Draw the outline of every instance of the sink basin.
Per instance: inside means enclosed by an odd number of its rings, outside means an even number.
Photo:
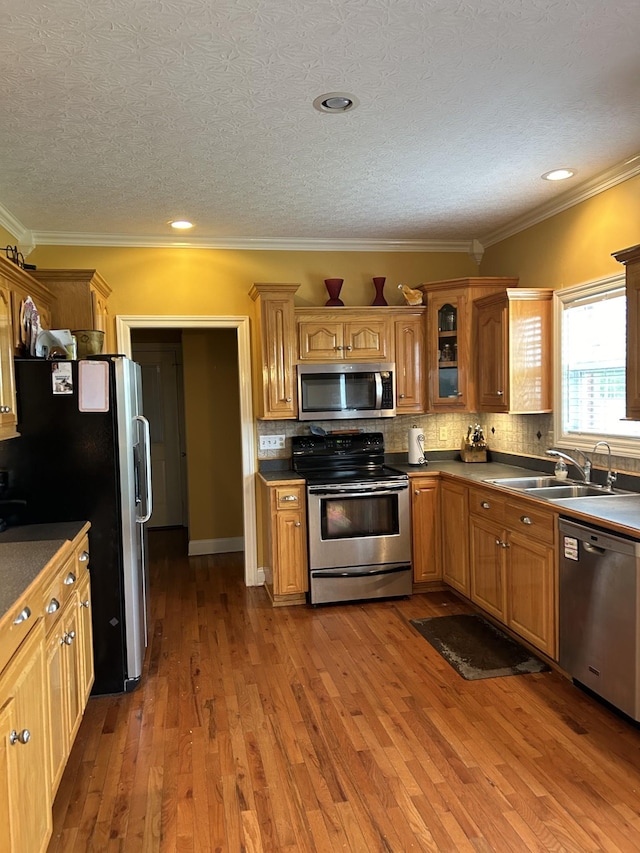
[[[551,499],[558,499],[596,496],[601,497],[631,494],[633,493],[620,490],[609,491],[603,488],[589,484],[579,483],[566,484],[554,487],[540,488],[528,488],[524,490],[528,495],[536,497]]]
[[[536,488],[556,488],[560,487],[565,488],[569,485],[573,485],[573,481],[562,480],[558,479],[553,476],[533,476],[529,477],[502,478],[485,480],[489,483],[515,489],[522,490]],[[582,485],[578,483],[575,485]]]

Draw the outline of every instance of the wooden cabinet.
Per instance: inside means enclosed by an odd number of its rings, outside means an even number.
[[[476,366],[477,407],[480,412],[543,413],[552,411],[552,290],[508,288],[501,292],[478,299],[474,303],[476,334],[475,362]]]
[[[386,315],[380,313],[381,309],[356,309],[342,308],[337,311],[325,308],[296,310],[296,317],[298,337],[298,360],[303,361],[345,361],[349,360],[372,361],[393,361],[392,343]]]
[[[68,541],[52,556],[12,607],[0,620],[0,821],[4,830],[0,835],[0,853],[37,853],[46,849],[52,830],[51,804],[81,720],[93,677],[92,631],[87,626],[83,602],[90,601],[88,572],[87,529],[86,524],[72,543]],[[20,542],[16,547],[23,554],[49,552],[38,543]]]
[[[468,486],[454,481],[443,480],[441,484],[442,530],[442,576],[444,581],[456,590],[466,596],[470,597]]]
[[[305,485],[301,482],[289,483],[283,482],[269,483],[259,476],[259,500],[261,504],[265,549],[264,559],[265,585],[274,605],[305,603],[308,585],[306,506]]]
[[[250,293],[251,298],[257,303],[256,332],[257,336],[256,357],[259,361],[256,366],[256,396],[255,403],[257,417],[265,419],[294,419],[297,415],[297,394],[295,368],[295,333],[294,296],[299,284],[255,283]]]
[[[555,607],[555,564],[556,518],[555,513],[537,505],[534,501],[507,498],[495,490],[471,488],[469,492],[471,581],[470,586],[470,598],[478,605],[541,651],[553,658],[557,658]]]
[[[441,554],[441,524],[440,501],[440,485],[438,477],[410,477],[411,503],[413,580],[414,586],[442,579]]]
[[[88,541],[86,536],[58,571],[45,591],[44,608],[45,615],[48,689],[50,710],[50,732],[49,743],[51,774],[51,797],[55,795],[79,727],[93,681],[93,652],[90,610],[91,604],[88,565]]]
[[[625,265],[627,312],[626,317],[626,417],[635,420],[640,420],[640,244],[614,253],[614,258]]]
[[[15,378],[13,364],[13,347],[11,309],[11,295],[8,287],[4,286],[0,278],[0,439],[13,438],[17,433],[17,416],[15,386]]]
[[[396,370],[396,410],[398,414],[413,413],[424,413],[426,409],[425,315],[425,307],[412,310],[406,308],[406,313],[399,316],[394,314],[391,319],[393,326]]]
[[[95,329],[105,332],[103,353],[116,353],[115,329],[109,312],[108,301],[112,289],[96,270],[76,269],[72,270],[62,269],[42,269],[33,272],[33,277],[47,286],[55,298],[52,308],[51,317],[52,328],[63,328],[73,330]]]
[[[44,668],[44,636],[42,620],[34,619],[34,625],[0,677],[0,819],[2,823],[0,850],[12,853],[35,853],[45,850],[52,831],[52,823],[47,750],[48,726],[48,712]]]
[[[476,353],[472,308],[474,299],[517,285],[518,279],[499,277],[479,277],[446,280],[421,284],[418,289],[422,290],[426,297],[427,307],[427,361],[430,367],[428,409],[437,412],[476,411],[476,401],[474,368]]]

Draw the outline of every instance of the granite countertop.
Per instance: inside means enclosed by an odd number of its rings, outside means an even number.
[[[19,526],[7,529],[0,534],[0,618],[8,611],[29,587],[57,553],[78,535],[87,526],[87,522],[80,521]]]

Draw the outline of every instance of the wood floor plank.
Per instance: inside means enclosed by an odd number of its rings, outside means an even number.
[[[129,695],[91,698],[54,804],[54,830],[48,853],[279,853],[405,853],[424,850],[433,853],[636,853],[640,848],[640,730],[554,672],[467,682],[411,627],[410,619],[469,612],[469,606],[449,592],[421,594],[405,599],[323,607],[273,608],[264,590],[244,588],[242,554],[187,557],[183,531],[150,531],[151,638],[140,688]]]

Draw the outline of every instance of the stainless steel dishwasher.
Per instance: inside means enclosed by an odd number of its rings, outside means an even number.
[[[561,518],[559,525],[560,536],[559,587],[559,664],[572,678],[635,720],[640,721],[639,637],[640,633],[640,541],[609,533]]]

